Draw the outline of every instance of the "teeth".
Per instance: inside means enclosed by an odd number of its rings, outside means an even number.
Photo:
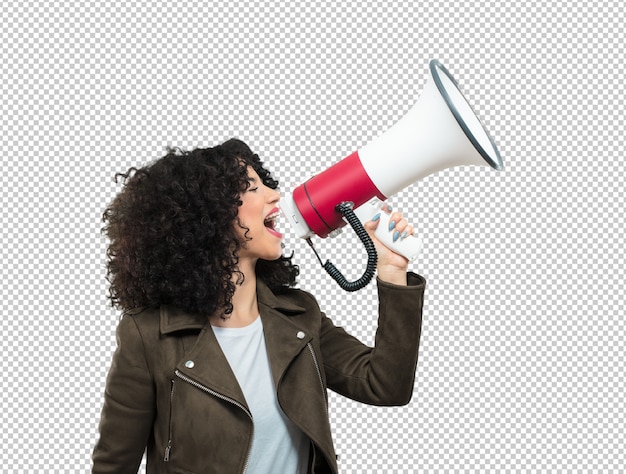
[[[267,216],[266,215],[265,222],[278,218],[279,214],[278,210],[277,212],[272,213]]]

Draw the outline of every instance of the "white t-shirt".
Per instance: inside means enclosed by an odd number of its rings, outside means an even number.
[[[240,385],[253,418],[254,426],[253,440],[248,462],[247,474],[273,474],[277,473],[294,474],[306,473],[309,450],[309,443],[307,438],[298,427],[288,419],[279,406],[271,372],[263,330],[262,321],[259,316],[252,324],[241,328],[232,328],[212,327],[216,337]]]

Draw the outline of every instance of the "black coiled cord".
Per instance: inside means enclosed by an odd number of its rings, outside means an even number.
[[[377,253],[373,242],[369,235],[358,218],[352,210],[354,205],[352,202],[343,202],[337,205],[335,209],[343,215],[349,224],[354,230],[366,249],[368,259],[365,271],[361,277],[354,281],[348,281],[345,277],[330,261],[326,261],[322,266],[327,272],[339,285],[343,289],[351,292],[359,290],[366,286],[372,279],[375,273],[377,261]],[[314,249],[310,239],[307,239],[308,244]],[[317,252],[315,252],[320,263],[322,263]]]

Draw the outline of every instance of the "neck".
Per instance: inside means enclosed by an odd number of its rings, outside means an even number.
[[[255,262],[243,262],[239,261],[239,267],[244,276],[243,283],[238,284],[237,279],[239,275],[233,275],[233,282],[236,288],[232,299],[233,311],[225,320],[218,314],[210,317],[210,323],[215,326],[224,327],[243,327],[252,323],[259,316],[259,312],[257,299],[256,284]]]

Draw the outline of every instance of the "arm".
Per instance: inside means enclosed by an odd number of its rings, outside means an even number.
[[[407,286],[399,285],[378,280],[379,306],[379,319],[374,348],[368,347],[332,323],[327,317],[323,316],[321,331],[321,348],[328,387],[341,394],[361,402],[376,405],[402,405],[408,403],[412,396],[421,331],[422,311],[425,279],[410,272],[404,276]]]
[[[122,319],[117,329],[117,346],[107,378],[104,401],[99,428],[100,436],[93,453],[93,473],[137,473],[152,427],[155,410],[155,400],[154,387],[147,362],[142,338],[133,318],[127,316]]]
[[[365,228],[373,239],[378,255],[377,269],[378,275],[379,317],[374,349],[366,346],[340,328],[335,327],[327,317],[323,316],[321,332],[321,346],[328,386],[336,392],[362,402],[377,405],[402,405],[408,403],[412,396],[421,330],[423,299],[425,279],[412,273],[407,273],[408,261],[379,242],[374,233],[380,221],[377,217],[365,224]],[[390,215],[391,226],[389,231],[399,237],[413,233],[413,228],[398,211]],[[391,213],[391,206],[383,205],[381,212]]]

